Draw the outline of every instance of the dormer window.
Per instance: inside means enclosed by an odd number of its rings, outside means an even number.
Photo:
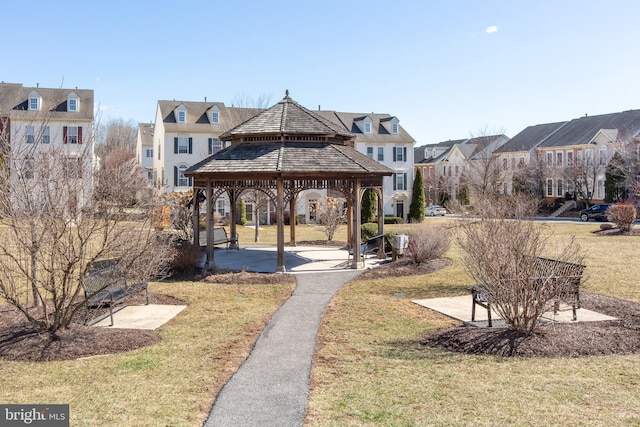
[[[78,97],[75,93],[71,93],[67,98],[67,111],[70,112],[75,112],[79,111],[79,101]]]
[[[41,104],[39,95],[36,91],[32,91],[29,95],[28,104],[28,109],[34,111],[38,111],[40,108],[40,104]]]
[[[184,105],[180,105],[176,110],[177,116],[176,118],[178,123],[186,123],[186,115],[187,111]]]
[[[354,122],[362,133],[369,134],[372,132],[372,122],[371,118],[367,116],[365,116],[354,119]]]
[[[394,134],[398,134],[398,123],[392,123],[391,130],[392,128],[391,133]]]
[[[371,133],[371,122],[365,122],[364,125],[364,133]]]
[[[213,106],[211,109],[211,113],[210,120],[211,124],[215,124],[219,123],[219,110],[217,106]]]

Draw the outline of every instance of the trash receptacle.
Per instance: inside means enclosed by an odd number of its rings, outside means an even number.
[[[394,236],[392,240],[392,259],[395,260],[399,256],[403,256],[405,250],[407,249],[409,240],[409,236],[404,234],[399,234]]]

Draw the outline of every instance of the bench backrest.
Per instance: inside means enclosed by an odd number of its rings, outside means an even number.
[[[213,233],[213,237],[214,241],[224,241],[228,240],[226,229],[217,227],[219,228],[214,228]]]
[[[115,291],[123,289],[127,287],[126,280],[122,274],[118,274],[116,270],[108,268],[94,272],[88,275],[83,279],[82,284],[86,295],[92,295],[104,290],[108,290]]]
[[[569,277],[580,278],[584,272],[585,266],[580,264],[571,263],[547,258],[537,257],[534,264],[534,268],[538,277]]]

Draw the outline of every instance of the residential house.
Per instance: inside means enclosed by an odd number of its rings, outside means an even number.
[[[411,136],[399,123],[399,118],[387,114],[367,113],[352,113],[323,110],[315,112],[323,117],[342,126],[355,135],[354,148],[360,152],[394,170],[393,176],[383,178],[383,202],[384,216],[396,216],[407,220],[411,201],[414,173],[414,147],[415,141]]]
[[[67,159],[65,173],[73,174],[71,179],[77,180],[78,185],[73,188],[69,198],[69,209],[76,211],[91,204],[93,192],[93,172],[96,162],[93,149],[94,137],[94,90],[55,88],[26,87],[21,84],[0,83],[0,131],[5,152],[5,159],[9,158],[11,162],[11,174],[35,181],[51,171],[51,153],[56,150]],[[32,191],[37,194],[29,195],[35,201],[43,198],[42,190],[34,186]]]
[[[513,159],[522,157],[530,170],[536,171],[541,185],[540,191],[546,202],[550,204],[560,198],[572,200],[578,199],[593,203],[604,201],[605,193],[606,168],[615,153],[619,152],[626,158],[638,159],[637,143],[640,132],[640,110],[631,110],[623,112],[592,116],[586,116],[568,121],[528,127],[513,138],[517,143],[508,144],[496,153],[504,170],[516,171],[518,163]],[[506,193],[513,193],[513,173],[506,173],[505,180]]]
[[[148,183],[149,188],[153,188],[154,181],[153,178],[153,134],[154,128],[153,123],[139,123],[138,126],[136,148],[136,157],[138,164],[140,164],[144,170],[144,176]]]

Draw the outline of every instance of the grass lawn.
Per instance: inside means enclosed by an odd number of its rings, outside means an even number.
[[[459,255],[453,245],[448,255],[454,260],[452,266],[432,274],[391,280],[359,280],[345,286],[333,300],[325,316],[318,341],[306,425],[335,426],[419,426],[432,425],[445,426],[578,425],[601,426],[623,426],[640,425],[640,355],[578,359],[513,359],[455,354],[422,346],[417,339],[427,331],[454,325],[448,318],[411,303],[410,299],[463,294],[470,279],[460,267]],[[567,238],[574,234],[587,253],[588,278],[584,289],[640,302],[640,265],[636,262],[640,244],[639,237],[596,236],[589,232],[598,229],[598,224],[549,224],[557,238]]]
[[[455,245],[447,254],[453,261],[451,266],[431,274],[390,279],[358,280],[346,285],[331,302],[321,327],[313,372],[306,426],[358,426],[562,425],[627,426],[640,425],[640,355],[581,359],[513,359],[461,355],[424,347],[417,342],[424,332],[456,325],[451,319],[409,302],[413,299],[463,294],[471,281],[462,267]],[[218,391],[246,357],[268,318],[291,293],[292,285],[224,285],[201,282],[152,283],[149,290],[183,299],[189,307],[161,329],[162,342],[135,351],[74,361],[38,363],[0,362],[0,403],[70,403],[72,426],[158,426],[199,426],[203,422]],[[586,290],[640,302],[640,265],[636,262],[640,237],[606,237],[590,234],[599,224],[550,224],[559,239],[575,236],[588,253]],[[298,226],[297,241],[327,239],[318,227]],[[238,227],[241,246],[253,244],[253,228]],[[275,244],[275,226],[261,229],[261,244]],[[450,226],[449,219],[429,218],[425,223]],[[335,240],[346,241],[346,228],[337,232]],[[387,230],[405,230],[407,225],[386,226]]]

